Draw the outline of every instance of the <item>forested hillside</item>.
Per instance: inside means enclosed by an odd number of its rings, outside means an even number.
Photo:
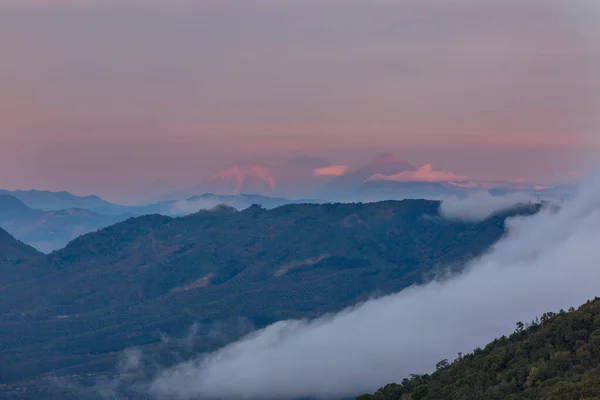
[[[0,381],[11,382],[32,378],[51,372],[56,375],[81,374],[87,371],[105,373],[114,367],[117,353],[126,348],[138,345],[151,352],[156,351],[156,361],[165,365],[179,361],[181,357],[215,349],[255,329],[280,320],[298,318],[311,318],[337,311],[375,295],[396,292],[410,285],[431,279],[435,272],[447,269],[459,270],[466,261],[483,253],[504,234],[504,220],[511,215],[536,213],[538,206],[525,206],[480,222],[448,221],[439,215],[439,202],[415,200],[360,204],[289,205],[270,210],[255,206],[240,212],[226,206],[180,218],[152,215],[131,219],[77,239],[61,250],[43,258],[29,269],[36,272],[18,281],[6,282],[0,291],[0,365]],[[194,326],[193,344],[174,351],[176,340],[164,341],[165,337],[185,339]]]
[[[492,342],[483,349],[477,349],[471,354],[461,355],[452,363],[442,359],[437,365],[436,371],[430,375],[415,375],[399,383],[387,385],[372,395],[361,396],[356,400],[419,400],[460,399],[487,400],[504,399],[508,400],[529,399],[561,400],[600,399],[600,297],[576,309],[555,313],[549,312],[529,323],[518,322],[514,333],[508,337],[502,337]]]

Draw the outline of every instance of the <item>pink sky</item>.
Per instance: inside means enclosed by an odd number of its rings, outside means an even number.
[[[294,152],[326,156],[334,164],[351,165],[379,151],[393,151],[417,165],[432,163],[441,170],[475,178],[550,177],[584,167],[580,161],[592,157],[600,146],[598,131],[599,86],[596,19],[600,17],[595,0],[404,0],[400,1],[324,0],[188,1],[0,0],[0,143],[0,187],[66,189],[78,192],[96,192],[116,199],[159,178],[178,186],[196,183],[238,159],[283,156]]]

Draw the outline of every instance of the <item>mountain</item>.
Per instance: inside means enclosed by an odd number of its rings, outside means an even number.
[[[38,210],[49,211],[53,211],[73,208],[86,209],[97,213],[109,215],[121,214],[125,212],[123,206],[108,202],[95,195],[85,196],[77,196],[67,192],[55,192],[35,190],[24,191],[20,190],[14,191],[0,190],[0,195],[10,195],[24,203],[28,207]]]
[[[24,243],[19,241],[13,237],[6,231],[0,228],[0,292],[9,283],[22,280],[33,275],[37,272],[39,265],[43,264],[44,255],[32,247]]]
[[[346,175],[347,176],[364,182],[373,175],[379,174],[388,176],[407,171],[416,171],[416,167],[410,164],[391,153],[386,153],[377,157],[373,160],[365,165]]]
[[[389,384],[372,395],[359,396],[356,400],[393,400],[412,399],[417,400],[452,399],[538,399],[553,400],[576,399],[600,399],[600,297],[583,305],[577,310],[561,311],[557,313],[547,313],[529,324],[517,323],[517,328],[513,334],[495,340],[482,349],[476,349],[473,353],[461,356],[453,362],[442,360],[438,363],[436,372],[429,375],[417,375],[398,384]]]
[[[209,179],[196,186],[172,192],[159,197],[159,201],[169,201],[178,200],[195,196],[205,193],[212,193],[218,195],[238,195],[243,193],[255,195],[298,198],[307,196],[314,192],[317,187],[330,178],[317,176],[314,171],[319,168],[331,166],[330,162],[319,158],[304,156],[299,156],[281,165],[273,166],[261,163],[245,162],[232,165],[216,173]]]
[[[308,196],[312,196],[319,187],[326,182],[328,182],[331,178],[327,176],[320,176],[315,172],[320,169],[331,166],[330,162],[320,158],[305,156],[298,156],[287,163],[275,169],[275,174],[277,185],[277,193],[282,196],[296,199]]]
[[[74,208],[55,211],[45,211],[31,209],[15,197],[8,195],[0,195],[0,226],[16,237],[41,251],[48,252],[64,247],[68,242],[81,235],[113,224],[128,218],[128,215],[114,216],[106,216],[97,214],[87,210]]]
[[[0,262],[15,262],[30,261],[39,258],[42,254],[30,246],[12,237],[8,232],[1,228],[0,229]]]
[[[237,194],[241,193],[262,194],[270,194],[275,192],[276,186],[276,182],[275,175],[272,168],[266,165],[250,163],[245,163],[232,166],[221,171],[214,175],[210,180],[203,184],[203,192],[209,192],[217,194]]]
[[[18,217],[27,217],[32,210],[28,207],[21,201],[14,197],[9,195],[0,195],[0,222],[5,216],[12,215]]]
[[[60,211],[70,209],[86,210],[96,214],[108,216],[121,216],[124,214],[141,215],[153,213],[163,213],[168,211],[171,203],[165,202],[159,202],[151,204],[139,206],[127,206],[106,201],[95,195],[85,196],[77,196],[67,192],[57,192],[33,190],[25,191],[16,191],[0,190],[0,195],[11,196],[21,202],[27,207],[31,209],[43,211]]]
[[[408,171],[416,171],[416,167],[410,164],[390,153],[386,153],[381,155],[364,165],[335,178],[321,187],[316,195],[323,198],[340,200],[357,199],[357,190],[362,187],[369,178],[378,174],[389,176]]]
[[[159,197],[158,200],[163,201],[174,201],[188,198],[200,195],[204,193],[211,193],[217,195],[237,195],[243,193],[266,195],[274,195],[276,192],[276,179],[274,169],[266,164],[250,163],[246,162],[232,165],[216,173],[209,179],[198,185],[168,193]]]
[[[63,247],[75,237],[113,224],[134,216],[157,214],[172,216],[180,216],[198,212],[203,209],[210,209],[224,203],[240,210],[256,204],[268,209],[291,203],[323,203],[317,199],[306,199],[290,200],[283,198],[241,193],[234,195],[220,195],[206,193],[181,200],[174,200],[138,206],[125,206],[107,202],[95,196],[89,196],[94,200],[88,203],[85,199],[67,193],[30,191],[16,193],[31,200],[32,203],[43,202],[45,198],[53,199],[41,210],[31,208],[15,196],[0,194],[0,225],[16,237],[44,252],[49,252]],[[64,206],[75,203],[84,204],[109,211],[108,215],[99,214],[86,209],[76,208],[60,208],[64,199]]]
[[[58,211],[63,212],[68,209],[77,209],[82,213],[88,211],[92,214],[115,217],[109,224],[122,220],[130,216],[138,216],[152,214],[173,215],[183,215],[195,212],[203,208],[211,208],[219,204],[227,204],[231,205],[239,210],[248,207],[253,204],[258,204],[266,208],[272,208],[286,204],[304,202],[323,202],[315,199],[305,199],[291,200],[279,197],[271,197],[252,194],[240,193],[231,195],[220,195],[203,191],[203,188],[199,187],[187,192],[193,194],[187,195],[182,191],[173,193],[166,197],[173,198],[143,205],[122,205],[108,202],[96,196],[78,197],[67,192],[27,191],[14,191],[0,190],[0,196],[4,196],[0,203],[0,214],[5,213],[10,209],[14,217],[18,207],[22,210],[20,212],[31,216],[32,210],[41,211]]]
[[[504,234],[504,220],[511,215],[536,213],[537,205],[496,215],[480,223],[444,220],[439,213],[439,201],[409,200],[363,204],[291,204],[268,210],[256,205],[240,212],[224,207],[177,218],[155,215],[133,218],[75,239],[64,248],[45,257],[37,266],[34,278],[9,284],[0,291],[0,366],[0,381],[11,382],[33,379],[49,372],[59,376],[83,376],[87,373],[106,374],[113,370],[119,351],[137,345],[157,363],[167,365],[226,344],[255,329],[279,320],[317,317],[363,301],[374,294],[396,292],[410,285],[428,280],[438,267],[460,268],[463,262],[483,253]],[[188,340],[192,326],[195,340]]]
[[[160,213],[166,215],[185,215],[197,212],[197,211],[211,209],[220,205],[227,205],[232,207],[239,211],[243,210],[253,205],[258,205],[266,209],[270,209],[289,204],[319,204],[324,202],[317,199],[308,199],[288,200],[288,199],[249,194],[227,195],[216,195],[209,192],[199,196],[194,196],[182,201],[173,202],[166,212]]]

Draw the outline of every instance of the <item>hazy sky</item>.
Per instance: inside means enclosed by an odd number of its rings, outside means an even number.
[[[327,156],[335,163],[354,163],[381,150],[392,150],[416,164],[432,163],[438,168],[479,178],[517,177],[548,178],[578,168],[577,162],[600,148],[598,48],[600,34],[594,31],[600,12],[595,0],[168,0],[0,0],[0,187],[66,189],[117,197],[156,180],[168,180],[177,185],[194,184],[237,159],[299,153]]]

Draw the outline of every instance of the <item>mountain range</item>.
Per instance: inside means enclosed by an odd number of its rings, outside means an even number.
[[[519,197],[537,201],[548,200],[558,202],[572,194],[576,188],[567,185],[550,187],[529,184],[522,182],[495,182],[473,181],[453,174],[434,170],[432,166],[416,167],[392,154],[383,154],[354,169],[343,165],[332,165],[329,161],[315,157],[301,156],[274,167],[265,164],[249,163],[235,164],[217,173],[210,179],[196,186],[167,194],[150,203],[138,205],[122,205],[107,201],[95,195],[77,196],[67,192],[55,192],[34,190],[24,191],[0,190],[0,226],[19,239],[45,252],[59,249],[78,236],[105,227],[133,216],[156,214],[171,216],[180,216],[225,204],[241,210],[256,204],[268,209],[287,204],[336,202],[373,202],[386,200],[423,199],[441,200],[467,197],[474,193],[483,191],[498,197],[519,193]],[[278,197],[285,194],[291,197]]]
[[[21,190],[11,191],[0,188],[0,195],[9,195],[19,200],[28,207],[38,210],[47,211],[54,211],[66,209],[85,209],[96,213],[108,215],[117,215],[129,211],[123,206],[106,201],[95,195],[83,196],[77,196],[64,191],[58,192],[35,190]]]
[[[130,215],[101,215],[85,209],[77,208],[72,208],[50,211],[32,209],[16,198],[9,195],[0,195],[0,226],[20,240],[44,252],[49,252],[63,247],[70,241],[83,234],[108,226],[126,219]]]
[[[363,165],[352,168],[345,165],[332,165],[329,161],[318,158],[303,156],[295,158],[286,163],[272,166],[264,163],[242,162],[229,166],[198,185],[159,196],[155,201],[169,201],[186,198],[205,193],[228,195],[244,193],[287,198],[318,198],[326,201],[349,202],[365,202],[392,199],[421,198],[440,199],[452,197],[463,197],[476,191],[491,191],[498,195],[522,192],[546,198],[560,196],[564,193],[571,193],[573,188],[564,186],[557,187],[540,185],[526,182],[480,181],[442,171],[435,171],[431,165],[417,167],[390,153],[386,153],[378,156]]]
[[[244,193],[276,197],[299,198],[314,195],[318,187],[326,183],[331,178],[326,175],[320,175],[318,171],[331,166],[331,162],[316,157],[298,156],[281,165],[272,166],[264,163],[248,162],[242,162],[231,165],[216,173],[209,179],[195,186],[171,192],[158,197],[153,201],[171,201],[194,196],[205,193],[211,193],[221,195],[232,195]]]
[[[32,209],[51,211],[74,208],[85,209],[101,215],[119,215],[124,214],[141,215],[157,213],[171,215],[173,203],[204,195],[235,196],[255,195],[264,197],[265,204],[270,201],[265,198],[275,198],[288,201],[307,201],[366,202],[393,199],[421,198],[438,199],[467,196],[475,191],[488,191],[496,197],[519,192],[546,200],[567,198],[575,189],[575,185],[543,185],[521,181],[489,181],[475,180],[447,172],[434,170],[432,165],[417,167],[390,153],[378,155],[367,163],[353,168],[343,165],[333,165],[327,160],[315,157],[299,156],[279,165],[251,162],[240,162],[229,166],[217,172],[210,178],[194,186],[169,192],[137,205],[126,206],[106,201],[97,196],[76,196],[67,192],[54,192],[34,190],[22,191],[0,190],[0,195],[4,194],[14,196]]]
[[[378,174],[391,175],[407,171],[415,171],[417,168],[391,154],[382,154],[366,164],[355,169],[348,170],[347,166],[333,165],[328,161],[323,159],[305,156],[297,157],[282,165],[272,166],[266,164],[245,162],[232,165],[216,173],[211,178],[197,186],[174,192],[158,198],[162,201],[191,196],[200,193],[232,194],[247,193],[295,198],[305,196],[321,198],[328,200],[345,201],[360,201],[360,190],[370,177]]]
[[[447,220],[439,214],[440,202],[424,200],[407,200],[360,204],[290,204],[268,210],[256,205],[239,212],[227,205],[177,218],[158,215],[136,217],[75,239],[62,249],[45,256],[0,230],[0,249],[10,249],[10,256],[0,261],[0,336],[0,381],[34,390],[46,375],[84,381],[86,375],[105,376],[113,371],[121,350],[134,346],[151,355],[152,365],[170,365],[200,352],[211,350],[233,341],[251,330],[285,319],[310,318],[337,311],[375,295],[396,292],[410,285],[428,280],[441,268],[460,269],[464,262],[483,253],[505,233],[504,221],[510,216],[537,213],[538,205],[524,205],[477,222]]]
[[[416,171],[416,167],[410,164],[390,153],[386,153],[379,156],[366,164],[334,178],[326,185],[318,190],[323,193],[329,193],[329,196],[345,197],[350,196],[356,196],[357,192],[363,189],[369,178],[379,174],[381,175],[390,176],[400,173],[410,171]]]
[[[79,197],[65,192],[58,193],[38,191],[16,192],[4,191],[11,194],[0,194],[0,226],[17,238],[41,251],[48,253],[64,247],[72,240],[79,236],[108,226],[134,216],[156,214],[175,216],[191,214],[203,209],[209,209],[224,204],[241,210],[256,204],[268,209],[291,203],[314,203],[320,201],[307,199],[293,201],[281,198],[274,198],[257,195],[216,195],[207,193],[179,201],[170,201],[142,206],[124,206],[105,201],[96,196]],[[62,208],[74,205],[89,207],[90,209],[107,211],[106,216],[85,208]],[[43,209],[33,209],[17,197],[24,199],[30,204],[41,205]]]

